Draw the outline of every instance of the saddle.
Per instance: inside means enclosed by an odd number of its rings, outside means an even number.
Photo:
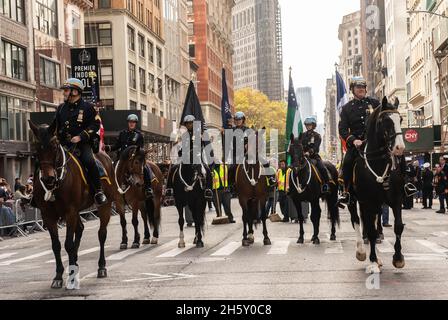
[[[94,157],[95,161],[100,173],[100,179],[104,180],[110,185],[112,185],[111,181],[107,172],[100,160],[95,156]],[[69,156],[70,156],[77,166],[80,172],[83,181],[87,186],[88,182],[86,178],[86,172],[85,168],[81,165],[81,163],[77,156],[73,155],[72,153],[68,152]]]

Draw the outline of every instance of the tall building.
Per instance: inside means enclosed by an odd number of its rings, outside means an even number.
[[[165,76],[166,91],[167,119],[179,122],[188,84],[191,77],[188,49],[187,3],[186,0],[165,0],[164,15],[163,23],[164,25],[165,55],[166,77]]]
[[[33,23],[34,15],[32,1],[0,1],[0,8],[0,137],[0,176],[5,178],[9,183],[13,183],[15,177],[23,178],[31,172],[31,156],[28,129],[28,121],[30,112],[35,110],[35,93],[36,87],[34,71],[33,30]]]
[[[222,89],[222,69],[226,69],[226,77],[229,94],[230,105],[233,106],[233,99],[234,95],[233,86],[233,76],[232,57],[233,53],[232,34],[232,17],[231,12],[235,3],[234,0],[188,0],[189,51],[191,59],[198,65],[197,80],[198,95],[201,103],[206,121],[209,126],[218,128],[222,126],[221,111]]]
[[[235,89],[240,89],[249,87],[260,91],[266,94],[270,100],[282,101],[284,88],[283,81],[283,61],[282,44],[281,11],[279,0],[268,1],[258,0],[237,0],[232,12],[233,42],[235,49],[235,53],[233,58],[235,77]]]
[[[303,87],[296,90],[296,94],[297,100],[301,109],[301,115],[303,119],[315,115],[314,110],[313,100],[312,89],[311,87]]]
[[[123,0],[121,1],[95,1],[95,9],[87,13],[85,26],[86,46],[98,47],[100,70],[100,89],[102,105],[106,111],[134,111],[142,116],[140,122],[145,138],[146,147],[150,152],[150,157],[158,156],[157,162],[167,156],[167,147],[172,129],[172,121],[168,119],[170,115],[165,102],[173,97],[167,97],[167,87],[176,88],[171,92],[176,92],[180,86],[173,85],[174,81],[166,78],[166,69],[163,15],[162,0],[149,1]],[[105,120],[106,141],[116,136],[119,127],[112,128]],[[126,116],[121,113],[122,119],[118,119],[116,124],[122,128],[126,127]]]
[[[343,17],[343,21],[339,26],[338,38],[342,43],[342,49],[339,66],[339,71],[343,79],[347,86],[352,78],[355,76],[360,76],[362,73],[362,55],[361,32],[361,12],[357,11]]]

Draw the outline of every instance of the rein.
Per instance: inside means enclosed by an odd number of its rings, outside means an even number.
[[[291,170],[290,177],[294,186],[299,194],[302,194],[306,189],[310,183],[312,175],[312,170],[310,161],[305,156],[305,159],[307,163],[303,167],[299,169],[299,173],[301,169],[302,171],[308,164],[309,172],[309,176],[307,181],[304,187],[301,186],[300,183],[298,175],[297,176],[295,180],[294,178],[294,174],[293,170]]]
[[[246,168],[246,161],[244,161],[243,166],[243,170],[246,176],[246,177],[253,187],[257,185],[261,177],[262,169],[261,170],[261,165],[259,162],[259,174],[257,180],[255,180],[254,175],[255,175],[255,171],[253,169],[252,174],[252,178],[250,178],[248,172]]]

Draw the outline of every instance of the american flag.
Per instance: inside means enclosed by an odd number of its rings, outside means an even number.
[[[96,73],[94,72],[90,72],[89,75],[91,77],[92,81],[92,102],[95,106],[96,109],[98,113],[98,117],[100,118],[100,128],[98,132],[96,133],[99,135],[100,139],[100,149],[101,151],[105,147],[104,140],[105,131],[101,117],[99,115],[99,106],[98,95],[96,91],[96,87],[95,84],[97,77]]]

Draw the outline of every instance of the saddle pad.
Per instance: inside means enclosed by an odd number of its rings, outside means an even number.
[[[96,158],[95,157],[95,161],[100,173],[100,179],[105,180],[109,185],[113,185],[112,184],[106,170],[105,169],[102,163]],[[78,158],[71,153],[69,151],[69,156],[70,156],[77,166],[81,174],[82,179],[85,184],[88,185],[88,183],[86,177],[85,170],[81,164]]]

